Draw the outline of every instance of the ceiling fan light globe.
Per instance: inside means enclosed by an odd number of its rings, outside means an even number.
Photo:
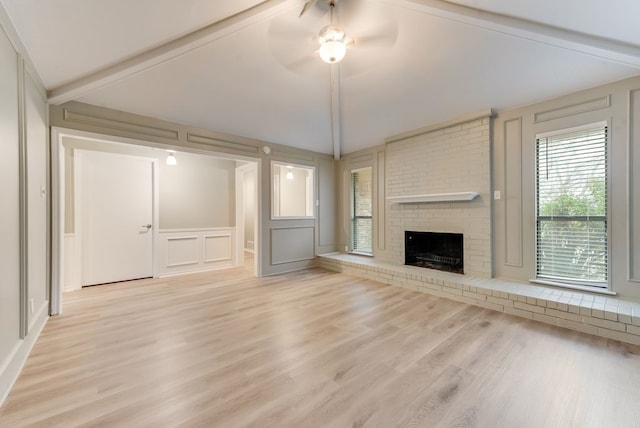
[[[327,63],[331,64],[336,63],[342,60],[346,53],[346,46],[343,42],[330,40],[322,43],[319,50],[319,54],[322,60]]]
[[[340,27],[333,25],[328,25],[321,29],[319,34],[319,38],[321,42],[334,41],[342,41],[346,35],[344,31]]]

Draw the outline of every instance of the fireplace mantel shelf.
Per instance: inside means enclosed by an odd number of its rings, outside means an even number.
[[[420,195],[398,196],[392,196],[385,198],[393,203],[400,204],[422,203],[445,202],[467,201],[471,201],[479,195],[477,192],[458,192],[456,193],[449,193],[427,194]]]

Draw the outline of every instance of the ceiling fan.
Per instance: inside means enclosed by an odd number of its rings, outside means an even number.
[[[319,33],[318,39],[319,47],[318,52],[322,60],[327,63],[333,64],[339,62],[344,58],[347,48],[353,46],[354,42],[353,39],[348,38],[342,28],[335,24],[334,19],[334,11],[337,0],[324,0],[329,7],[330,17],[330,24],[322,28]],[[298,17],[300,18],[312,7],[316,4],[317,0],[309,0],[304,5]]]
[[[346,55],[351,58],[342,70],[345,77],[369,71],[375,68],[381,56],[395,45],[398,34],[398,24],[393,10],[383,2],[374,2],[367,0],[308,0],[301,9],[292,10],[273,19],[269,27],[269,47],[274,57],[282,66],[298,75],[316,79],[322,72],[322,61],[331,64],[337,63]]]

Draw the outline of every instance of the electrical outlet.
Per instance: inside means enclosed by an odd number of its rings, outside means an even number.
[[[346,252],[350,251],[348,250],[348,246],[345,246],[344,249],[345,253]]]
[[[500,200],[501,198],[501,192],[499,190],[495,190],[494,193],[494,200]]]
[[[34,311],[34,300],[32,297],[29,302],[30,309],[30,313],[33,313]]]

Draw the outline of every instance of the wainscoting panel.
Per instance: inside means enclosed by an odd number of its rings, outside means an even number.
[[[301,226],[297,227],[293,227],[271,228],[271,264],[273,265],[289,263],[313,259],[315,257],[314,250],[315,246],[314,241],[314,227],[310,226]]]
[[[198,238],[194,236],[167,238],[167,249],[166,266],[169,267],[179,266],[191,264],[197,264],[198,262],[197,242]]]
[[[206,263],[232,260],[232,248],[233,250],[232,241],[232,236],[229,234],[225,235],[208,235],[204,236],[204,262]]]
[[[181,274],[234,266],[236,263],[234,255],[234,250],[236,243],[236,230],[234,226],[230,228],[192,229],[176,230],[161,230],[157,235],[157,243],[154,247],[155,251],[154,257],[155,261],[155,267],[154,274],[159,277],[176,274]]]
[[[640,282],[640,198],[636,197],[640,189],[640,89],[630,91],[629,120],[629,146],[628,150],[629,156],[628,175],[629,179],[628,188],[629,214],[629,250],[629,280]]]
[[[521,118],[509,120],[504,123],[504,174],[505,178],[504,189],[504,205],[505,229],[504,238],[505,258],[504,263],[509,266],[522,267],[522,243],[523,239],[522,232],[522,143]]]

